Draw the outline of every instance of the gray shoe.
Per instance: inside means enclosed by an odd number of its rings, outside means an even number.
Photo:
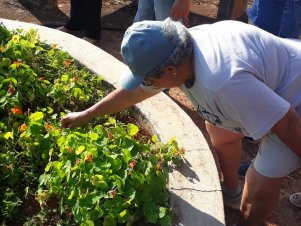
[[[290,194],[289,200],[291,204],[299,208],[301,208],[301,192],[297,193],[295,193],[291,195]]]

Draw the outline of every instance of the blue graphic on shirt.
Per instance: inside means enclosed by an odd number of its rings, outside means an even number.
[[[243,128],[237,127],[232,127],[224,126],[222,120],[216,115],[210,112],[200,105],[198,103],[197,111],[203,119],[213,124],[214,125],[218,126],[236,133],[247,135],[249,135]]]
[[[222,125],[222,122],[218,116],[208,111],[200,105],[198,105],[197,110],[198,114],[199,113],[203,119],[215,125]]]

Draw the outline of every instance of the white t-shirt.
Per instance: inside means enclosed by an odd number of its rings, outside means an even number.
[[[288,111],[290,106],[294,107],[301,116],[301,42],[292,40],[279,38],[254,26],[235,21],[224,21],[208,25],[202,25],[189,29],[193,39],[195,63],[195,81],[192,87],[188,88],[182,85],[182,89],[190,99],[197,110],[204,119],[216,125],[257,139],[267,134],[270,130]]]

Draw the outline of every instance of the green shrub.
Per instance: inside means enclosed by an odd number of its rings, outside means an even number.
[[[85,109],[97,101],[109,92],[108,86],[103,82],[100,76],[96,76],[80,65],[65,52],[52,45],[41,42],[34,29],[27,32],[21,30],[9,31],[1,24],[0,29],[0,123],[0,182],[1,186],[0,203],[0,217],[2,225],[14,225],[17,221],[27,225],[102,225],[111,226],[119,224],[131,225],[141,218],[152,224],[169,225],[171,221],[171,212],[168,206],[169,195],[166,186],[168,179],[167,167],[169,163],[180,161],[184,151],[179,149],[175,140],[163,145],[153,136],[146,137],[141,135],[138,126],[131,123],[126,124],[112,117],[106,116],[77,129],[61,129],[60,118],[68,112]],[[131,117],[126,113],[122,113],[127,117]]]

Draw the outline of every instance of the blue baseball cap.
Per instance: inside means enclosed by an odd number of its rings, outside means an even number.
[[[143,81],[148,73],[149,73],[168,60],[168,59],[177,46],[175,41],[172,42],[170,38],[167,38],[164,32],[164,21],[143,21],[135,23],[130,27],[126,30],[121,46],[121,53],[125,63],[127,64],[128,68],[122,76],[121,81],[121,85],[123,89],[128,90],[132,90],[138,87]]]

